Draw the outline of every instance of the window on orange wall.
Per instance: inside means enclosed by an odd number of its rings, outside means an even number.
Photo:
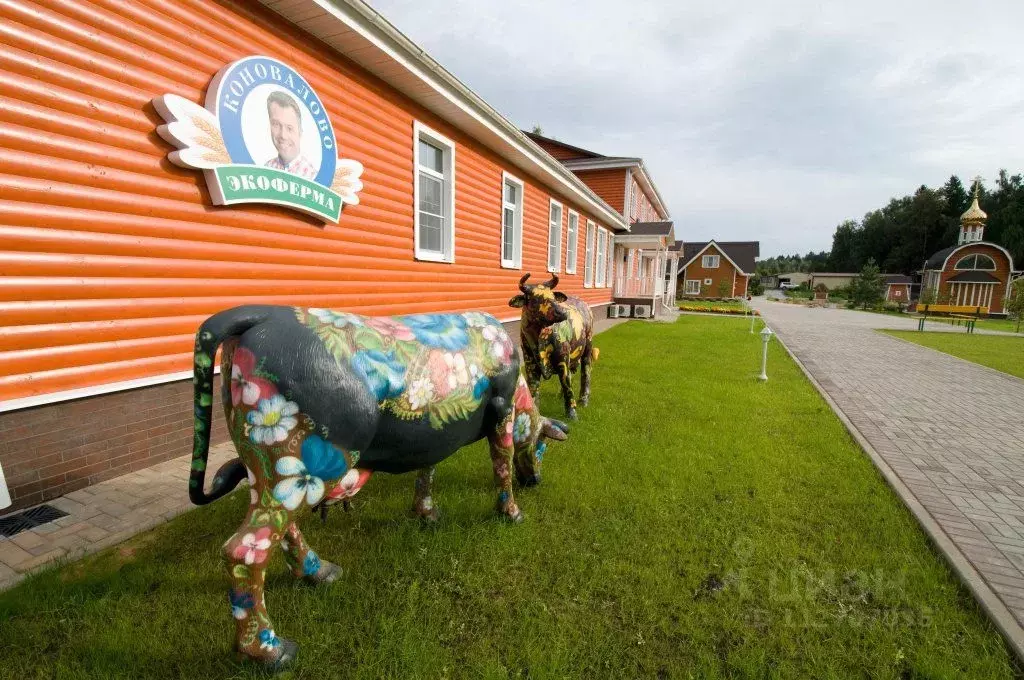
[[[565,249],[566,255],[566,259],[565,270],[567,274],[575,274],[577,269],[577,247],[578,237],[579,215],[570,209],[568,215],[568,224],[566,238],[566,245]]]
[[[518,269],[522,267],[521,251],[522,247],[523,195],[523,183],[513,176],[507,173],[503,173],[502,196],[502,237],[501,266],[507,268],[514,268]]]
[[[594,222],[588,220],[587,227],[584,269],[584,287],[590,287],[593,285],[594,275],[594,255],[596,235],[596,228]]]
[[[560,271],[561,248],[561,241],[563,210],[562,204],[550,198],[549,209],[549,235],[547,268],[549,272],[556,272]]]
[[[454,262],[454,241],[455,147],[452,141],[416,121],[414,125],[414,205],[415,258],[423,260]]]
[[[597,241],[597,248],[595,262],[596,274],[595,287],[603,287],[605,283],[606,273],[606,255],[607,241],[606,232],[603,228],[598,228]]]

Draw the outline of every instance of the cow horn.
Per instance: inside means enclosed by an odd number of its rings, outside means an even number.
[[[519,282],[519,288],[524,294],[528,294],[530,291],[526,286],[526,282],[530,276],[530,273],[526,273],[526,274],[522,276]]]
[[[558,275],[553,275],[551,279],[543,284],[545,286],[550,289],[554,289],[557,285],[559,281]]]

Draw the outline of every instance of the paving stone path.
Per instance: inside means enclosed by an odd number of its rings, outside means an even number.
[[[905,487],[897,490],[911,506],[916,501],[948,537],[948,547],[961,553],[984,581],[970,585],[989,589],[1007,608],[1015,621],[1000,623],[1006,633],[1024,641],[1024,525],[1024,380],[874,331],[878,328],[916,330],[916,320],[841,309],[810,308],[758,300],[753,305]],[[930,323],[928,330],[961,332],[965,329]]]

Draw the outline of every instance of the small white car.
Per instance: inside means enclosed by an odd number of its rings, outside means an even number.
[[[784,290],[795,289],[799,287],[798,285],[790,282],[783,282],[779,285],[780,290]]]

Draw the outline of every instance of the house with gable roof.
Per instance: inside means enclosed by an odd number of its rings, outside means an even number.
[[[715,297],[740,298],[747,297],[750,277],[756,272],[756,260],[760,253],[758,241],[711,241],[704,242],[677,242],[674,247],[680,254],[677,270],[678,297]]]

